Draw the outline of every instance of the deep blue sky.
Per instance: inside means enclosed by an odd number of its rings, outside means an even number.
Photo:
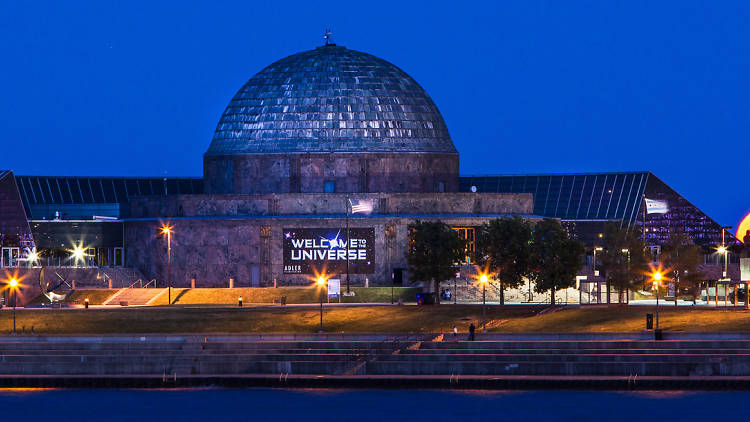
[[[276,59],[321,45],[324,28],[331,27],[336,43],[381,57],[406,70],[430,93],[443,114],[461,156],[461,174],[650,170],[722,224],[735,226],[750,207],[750,140],[747,133],[750,120],[750,1],[605,1],[425,2],[349,1],[205,2],[200,7],[188,2],[16,1],[0,0],[0,82],[0,168],[11,168],[18,174],[51,175],[202,175],[202,157],[225,105],[248,78]]]

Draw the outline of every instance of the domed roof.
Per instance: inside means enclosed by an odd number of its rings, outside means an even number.
[[[206,155],[330,152],[422,152],[457,153],[443,119],[430,97],[418,83],[403,71],[389,62],[368,54],[333,45],[326,45],[315,49],[295,54],[275,62],[254,76],[238,91],[222,115]]]

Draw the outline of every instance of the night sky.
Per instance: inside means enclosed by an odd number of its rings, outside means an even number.
[[[336,43],[386,59],[405,70],[428,91],[443,114],[461,158],[461,174],[495,174],[650,170],[722,224],[735,226],[750,207],[750,141],[747,136],[750,110],[750,2],[634,1],[467,2],[347,1],[205,2],[200,7],[188,2],[0,1],[0,82],[0,167],[25,175],[201,176],[202,158],[224,107],[244,82],[265,66],[285,56],[322,45],[324,29],[331,28]]]

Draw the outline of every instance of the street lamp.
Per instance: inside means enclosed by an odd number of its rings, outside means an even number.
[[[482,274],[479,280],[482,285],[483,291],[483,305],[482,312],[483,324],[482,332],[486,332],[486,285],[488,281],[488,278],[486,274]]]
[[[80,245],[74,245],[74,249],[72,251],[72,256],[77,267],[78,262],[82,262],[84,267],[86,264],[84,260],[85,255],[86,256],[84,248]]]
[[[318,332],[319,333],[323,333],[323,295],[321,290],[325,286],[326,282],[326,281],[325,277],[321,275],[317,279],[317,283],[319,288],[320,308],[320,326]]]
[[[598,277],[599,276],[599,272],[596,268],[596,257],[597,251],[603,251],[603,249],[604,248],[595,246],[593,252],[593,273],[595,277]]]
[[[35,246],[34,248],[30,250],[26,258],[28,267],[32,267],[35,266],[39,264],[39,254],[36,249]]]
[[[660,271],[656,271],[652,276],[653,285],[656,291],[656,330],[659,330],[659,288],[660,282],[662,279],[662,275]]]
[[[18,284],[18,280],[15,278],[11,278],[9,282],[12,298],[13,296],[13,310],[12,314],[13,320],[13,327],[12,334],[15,335],[16,333],[16,310],[17,294],[16,292]]]
[[[724,255],[724,267],[722,275],[722,278],[727,278],[728,270],[728,249],[725,243],[725,232],[727,229],[731,229],[732,226],[722,226],[722,244],[717,249],[717,253]],[[718,292],[718,284],[717,286],[717,294]],[[725,289],[725,297],[726,295],[726,287]]]
[[[165,225],[161,227],[161,233],[167,236],[167,249],[168,254],[167,271],[168,297],[168,304],[171,304],[171,241],[172,227],[169,225]]]

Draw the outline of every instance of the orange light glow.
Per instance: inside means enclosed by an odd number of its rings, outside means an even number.
[[[161,233],[164,234],[171,234],[172,228],[172,226],[166,225],[165,225],[161,227]]]
[[[325,283],[326,282],[325,277],[321,276],[319,276],[317,280],[317,284],[320,286],[323,286]]]
[[[488,279],[487,275],[482,273],[479,279],[480,283],[487,283]]]
[[[744,241],[744,238],[746,234],[750,234],[750,233],[748,233],[750,230],[750,213],[748,213],[739,224],[738,227],[736,234],[736,238],[740,240],[740,241]]]
[[[660,264],[657,266],[650,265],[648,271],[643,274],[650,280],[652,284],[658,284],[662,285],[665,283],[671,282],[671,280],[668,276],[672,270],[671,268],[663,268]]]
[[[19,274],[18,269],[10,273],[7,269],[3,269],[4,273],[4,277],[0,276],[0,283],[5,283],[5,287],[10,289],[19,288],[23,288],[23,280],[28,273],[24,274]]]

